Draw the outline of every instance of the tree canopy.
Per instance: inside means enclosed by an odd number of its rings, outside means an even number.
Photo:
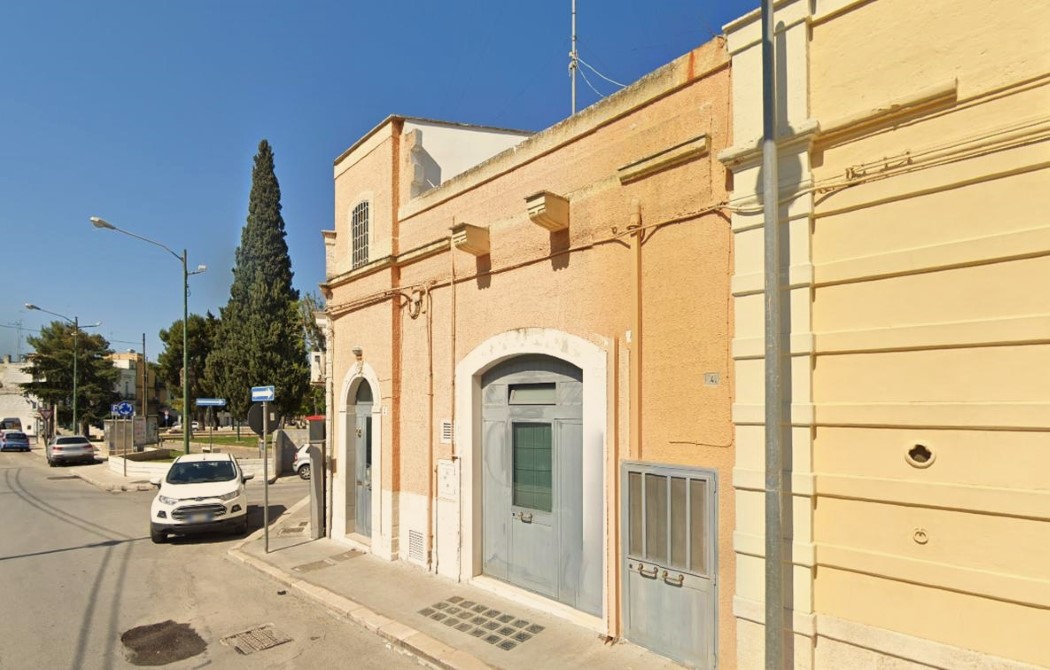
[[[195,314],[189,315],[187,335],[189,358],[190,398],[211,396],[213,390],[209,384],[205,374],[207,358],[212,349],[219,325],[218,319],[208,311],[206,317]],[[183,345],[182,331],[183,323],[180,318],[168,328],[160,331],[159,336],[166,348],[158,357],[159,375],[168,388],[173,390],[171,400],[172,405],[182,414],[182,383]],[[191,407],[189,413],[192,417],[195,408]]]
[[[30,355],[27,370],[34,380],[21,385],[22,391],[40,399],[45,405],[58,407],[58,424],[72,422],[74,367],[74,349],[76,349],[76,385],[78,426],[73,427],[78,434],[86,424],[96,424],[110,415],[111,406],[119,397],[115,389],[120,372],[107,357],[113,353],[106,339],[99,334],[90,334],[81,329],[77,333],[74,347],[74,325],[59,321],[55,321],[41,329],[38,336],[29,336],[26,341],[33,347],[34,353]]]
[[[274,168],[274,153],[265,139],[260,142],[254,162],[247,218],[236,253],[229,301],[222,310],[214,346],[207,360],[207,379],[214,392],[227,399],[227,406],[234,416],[244,418],[251,403],[249,390],[253,386],[272,385],[276,387],[275,409],[286,416],[293,413],[300,405],[309,383],[309,370],[302,323],[298,310],[299,292],[292,287],[293,274],[286,239],[285,223],[281,214],[280,189]]]

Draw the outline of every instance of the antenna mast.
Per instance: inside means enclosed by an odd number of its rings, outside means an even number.
[[[576,30],[576,0],[572,0],[571,5],[571,50],[569,54],[570,60],[569,67],[571,78],[571,111],[574,116],[576,112],[576,74],[578,67],[578,54],[576,44],[577,39]]]

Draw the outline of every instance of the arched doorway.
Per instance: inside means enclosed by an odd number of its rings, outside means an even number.
[[[372,495],[373,433],[372,427],[373,393],[369,382],[362,378],[358,383],[347,413],[349,421],[347,446],[348,458],[352,463],[352,470],[346,471],[346,515],[348,530],[367,538],[371,537]]]
[[[601,614],[602,587],[584,574],[601,561],[600,547],[584,543],[584,453],[582,441],[583,393],[583,371],[571,363],[547,355],[529,354],[508,359],[484,373],[481,380],[482,573],[593,614]]]

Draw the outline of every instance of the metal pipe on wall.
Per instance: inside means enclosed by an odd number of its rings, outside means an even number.
[[[762,0],[761,9],[762,35],[761,52],[762,62],[763,138],[762,142],[763,172],[762,190],[764,210],[764,299],[765,391],[764,395],[765,455],[765,668],[780,670],[784,667],[784,608],[782,583],[783,471],[783,431],[785,427],[785,395],[780,372],[785,349],[783,340],[781,304],[782,282],[779,199],[778,156],[776,143],[777,95],[774,41],[775,33],[773,0]]]

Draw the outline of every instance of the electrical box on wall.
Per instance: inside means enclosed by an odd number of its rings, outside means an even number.
[[[325,380],[325,352],[321,351],[313,351],[310,356],[310,378],[311,384],[318,385],[323,385]]]
[[[450,460],[438,460],[438,495],[441,500],[454,501],[458,498],[458,469],[455,463]]]

